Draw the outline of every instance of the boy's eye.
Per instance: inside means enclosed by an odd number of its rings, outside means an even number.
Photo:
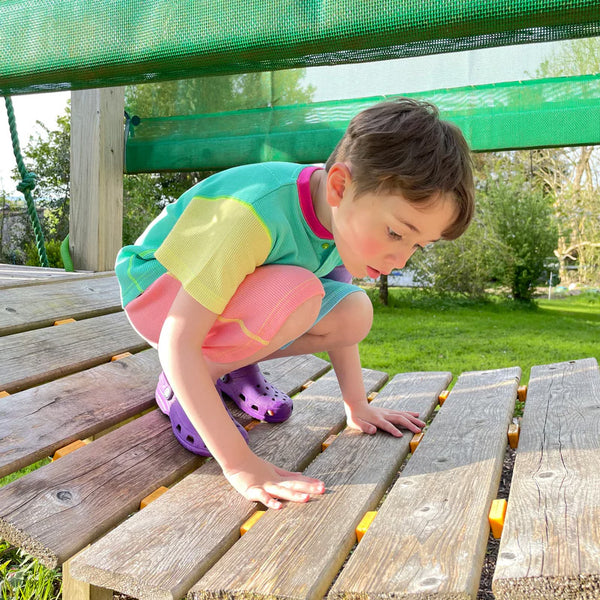
[[[402,235],[399,234],[394,231],[390,228],[388,226],[387,231],[388,235],[391,239],[396,240],[403,240]]]

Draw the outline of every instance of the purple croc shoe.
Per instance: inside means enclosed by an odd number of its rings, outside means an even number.
[[[181,445],[192,453],[202,456],[211,457],[210,452],[188,418],[176,397],[164,373],[165,372],[161,372],[155,394],[155,397],[160,410],[170,418],[173,432],[176,438]],[[247,431],[236,421],[227,408],[228,413],[247,443],[249,439]]]
[[[268,383],[256,363],[233,371],[217,381],[216,386],[223,399],[230,399],[242,410],[249,415],[259,420],[275,423],[287,420],[291,415],[293,408],[293,402],[289,396],[279,391]]]

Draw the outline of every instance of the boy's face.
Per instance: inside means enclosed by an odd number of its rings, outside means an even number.
[[[328,200],[332,208],[332,228],[336,245],[344,264],[353,276],[361,278],[367,276],[375,279],[382,274],[388,274],[395,268],[403,268],[410,257],[416,250],[440,239],[443,233],[452,223],[456,215],[456,206],[452,198],[442,196],[418,206],[405,199],[401,193],[381,195],[370,193],[355,198],[352,185],[350,181],[345,187],[342,194]]]

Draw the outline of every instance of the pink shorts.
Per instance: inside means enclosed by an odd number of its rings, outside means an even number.
[[[288,318],[308,299],[315,296],[323,297],[325,293],[321,281],[311,272],[301,267],[285,265],[267,265],[258,268],[243,281],[221,315],[219,315],[204,342],[203,351],[207,358],[217,363],[229,363],[249,357],[268,344]],[[159,278],[140,295],[126,306],[125,312],[136,331],[153,346],[157,346],[162,327],[172,304],[182,284],[167,272]]]

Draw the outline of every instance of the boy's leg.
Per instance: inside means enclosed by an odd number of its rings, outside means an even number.
[[[301,335],[315,321],[324,292],[321,284],[315,276],[306,270],[296,267],[272,265],[258,269],[244,281],[207,336],[203,349],[209,368],[215,379],[227,372],[261,359],[271,353],[273,347],[278,347]],[[167,274],[139,298],[127,307],[127,313],[135,329],[152,344],[156,346],[164,319],[180,287],[180,283]],[[174,395],[163,373],[157,387],[157,401],[162,410],[170,416],[174,432],[180,443],[193,452],[206,455],[208,451],[195,431]],[[287,409],[287,417],[291,411],[290,405]]]

